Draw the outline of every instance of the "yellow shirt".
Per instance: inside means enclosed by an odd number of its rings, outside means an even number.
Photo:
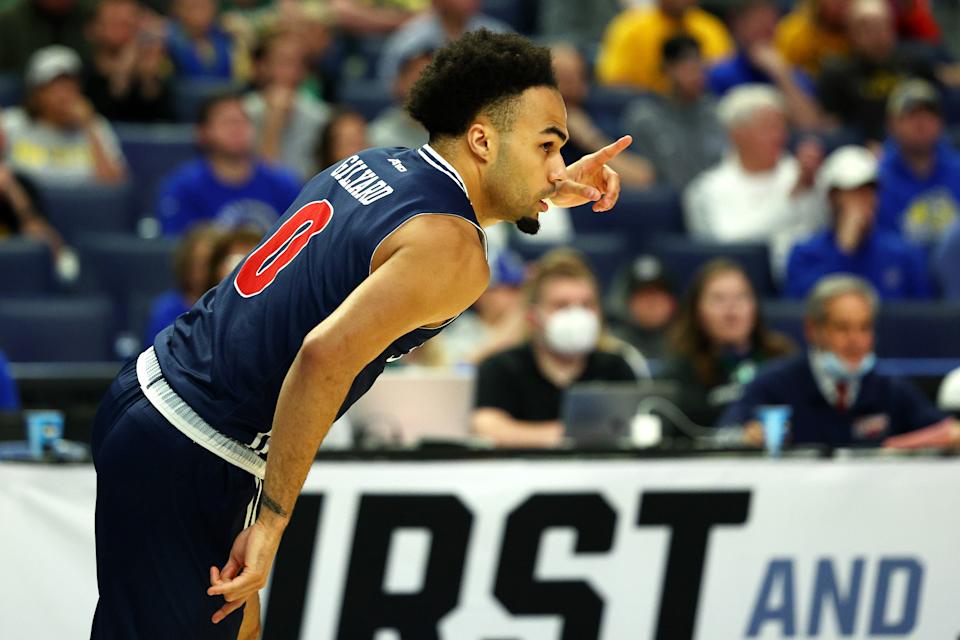
[[[827,31],[817,24],[808,5],[803,5],[781,20],[777,27],[775,38],[776,48],[788,62],[803,69],[814,76],[818,75],[823,61],[829,57],[846,54],[849,49],[849,43],[845,32],[837,32]]]
[[[669,92],[669,83],[662,70],[662,48],[664,41],[681,32],[685,32],[699,42],[704,60],[711,61],[728,56],[733,50],[733,43],[723,23],[716,17],[698,8],[689,9],[680,20],[669,17],[655,7],[630,9],[619,14],[610,24],[604,36],[597,64],[597,78],[602,85],[631,85],[644,89],[665,93]]]

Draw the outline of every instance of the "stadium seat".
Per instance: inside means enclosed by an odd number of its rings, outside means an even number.
[[[639,250],[651,243],[651,239],[662,234],[677,234],[683,232],[683,218],[681,196],[676,190],[669,188],[658,188],[649,190],[626,189],[622,191],[618,203],[611,212],[603,213],[592,212],[592,202],[571,211],[571,219],[576,233],[611,233],[624,234],[632,248]]]
[[[784,334],[793,339],[798,346],[805,344],[803,321],[803,302],[773,299],[762,300],[761,309],[767,328]]]
[[[5,107],[15,106],[21,104],[23,97],[23,84],[20,74],[4,73],[0,75],[0,106]]]
[[[197,121],[200,108],[206,99],[218,94],[233,91],[239,91],[242,87],[234,83],[220,80],[205,80],[191,79],[189,80],[181,80],[174,86],[174,108],[178,119],[182,122],[192,123]]]
[[[878,356],[886,359],[928,360],[960,359],[960,331],[956,331],[960,323],[960,305],[938,302],[883,302],[881,306],[876,328],[876,349]],[[803,302],[776,300],[764,300],[762,304],[763,314],[768,327],[788,335],[800,344],[804,344],[803,327]]]
[[[121,185],[90,185],[66,187],[39,186],[39,196],[41,209],[55,229],[71,244],[80,236],[87,233],[120,233],[133,231],[134,217],[132,213],[133,185],[128,183]]]
[[[622,117],[628,106],[633,102],[637,100],[649,99],[649,94],[622,88],[613,88],[593,85],[583,105],[584,109],[590,114],[599,128],[610,137],[617,138],[625,133],[622,129]]]
[[[383,111],[393,105],[393,98],[383,87],[382,83],[374,78],[369,80],[355,80],[341,84],[339,95],[341,102],[362,114],[368,121],[372,120]]]
[[[77,244],[81,267],[81,287],[83,291],[108,294],[115,303],[119,327],[139,332],[142,328],[130,326],[132,318],[128,318],[129,301],[134,294],[152,296],[173,287],[172,260],[177,241],[170,239],[145,240],[131,235],[101,234],[84,236]]]
[[[52,272],[52,259],[48,246],[32,240],[20,238],[13,238],[0,242],[0,272],[6,274],[0,281],[0,296],[19,295],[39,295],[51,293],[54,287]]]
[[[49,298],[25,300],[0,299],[0,347],[12,362],[48,362],[105,361],[114,359],[112,350],[113,328],[113,308],[108,299],[101,297],[84,298]]]
[[[960,125],[960,89],[951,89],[945,92],[943,104],[946,122],[951,125]]]
[[[153,210],[159,183],[176,168],[198,156],[198,150],[196,146],[194,126],[181,124],[176,125],[161,124],[157,125],[117,125],[115,128],[135,186],[135,212],[140,215]]]
[[[574,249],[583,253],[596,276],[602,291],[606,292],[618,272],[625,268],[633,255],[628,241],[622,234],[602,233],[593,234],[576,234],[573,239],[561,247]],[[551,250],[561,246],[549,243],[530,242],[512,239],[510,248],[514,250],[526,261],[535,261]]]
[[[657,238],[655,244],[649,248],[661,257],[665,266],[681,290],[685,289],[694,273],[705,263],[716,258],[728,258],[742,266],[748,275],[759,297],[773,296],[776,292],[771,272],[769,252],[766,244],[756,243],[718,243],[695,241],[685,236],[665,235]]]
[[[536,25],[536,16],[538,9],[536,0],[482,0],[481,13],[499,20],[507,24],[520,34],[533,35]]]
[[[881,304],[876,336],[878,356],[885,358],[960,358],[960,306],[955,303],[933,302],[925,303],[911,302],[885,302]]]

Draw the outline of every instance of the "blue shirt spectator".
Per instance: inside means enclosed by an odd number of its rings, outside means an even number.
[[[922,250],[909,244],[896,234],[876,227],[877,194],[876,187],[878,165],[875,156],[864,147],[844,146],[832,153],[823,164],[817,178],[819,186],[827,196],[830,210],[831,228],[817,233],[806,241],[794,245],[787,262],[785,292],[788,297],[803,297],[824,275],[841,272],[858,275],[872,283],[884,299],[930,298],[933,293],[926,265],[926,258]]]
[[[858,275],[872,283],[878,290],[882,299],[925,299],[934,296],[924,255],[895,234],[877,229],[870,233],[852,253],[845,252],[838,244],[836,232],[832,229],[817,233],[806,241],[794,246],[788,258],[785,289],[786,297],[799,298],[805,296],[822,277],[834,273],[850,273]]]
[[[930,246],[960,215],[960,154],[951,148],[942,135],[943,124],[939,109],[939,99],[934,88],[921,81],[910,81],[906,90],[915,93],[902,97],[896,92],[891,100],[890,137],[885,145],[879,171],[879,194],[878,223],[880,227],[899,233],[909,240],[922,246]]]
[[[233,65],[232,42],[227,34],[215,28],[207,34],[210,54],[205,56],[179,26],[174,24],[170,26],[166,44],[168,54],[175,69],[178,79],[210,79],[231,80],[233,76]]]
[[[17,388],[15,382],[9,369],[9,363],[4,354],[0,351],[0,411],[16,411],[20,409],[20,400]]]
[[[816,87],[813,79],[805,72],[789,63],[778,51],[774,43],[777,23],[779,19],[779,8],[774,0],[753,0],[749,2],[736,3],[729,13],[728,22],[737,47],[732,57],[717,62],[708,72],[707,80],[710,91],[719,98],[736,87],[749,84],[763,84],[775,86],[783,96],[787,113],[794,125],[806,129],[817,129],[820,123],[819,109],[816,103]]]
[[[180,234],[198,221],[212,221],[227,227],[250,226],[264,231],[270,227],[298,195],[301,184],[299,179],[292,171],[260,161],[255,154],[255,129],[239,95],[231,92],[211,96],[201,105],[197,133],[199,145],[204,151],[204,156],[179,168],[161,185],[156,212],[166,235]]]
[[[742,425],[747,427],[746,438],[754,443],[762,430],[755,420],[758,408],[765,405],[788,405],[791,411],[789,441],[795,444],[817,444],[831,446],[859,446],[894,445],[886,439],[891,436],[940,424],[948,417],[905,381],[875,372],[874,327],[879,302],[876,292],[864,279],[840,273],[819,281],[805,303],[804,327],[809,348],[807,353],[769,365],[749,384],[740,400],[730,406],[719,424],[725,426]]]
[[[251,226],[266,231],[296,198],[301,186],[299,178],[291,171],[258,161],[254,163],[250,177],[241,182],[228,183],[218,176],[210,162],[205,158],[192,161],[177,170],[162,184],[157,206],[157,214],[165,235],[179,235],[199,221],[213,221],[225,227]]]
[[[777,84],[770,74],[756,66],[745,51],[737,51],[733,57],[719,62],[708,71],[708,80],[710,91],[717,96],[721,97],[734,88],[747,84]],[[815,97],[816,89],[813,79],[800,69],[793,69],[792,76],[794,81],[803,91],[808,96]]]
[[[176,0],[172,3],[171,14],[174,20],[169,23],[166,41],[167,52],[179,78],[196,78],[220,80],[232,80],[236,63],[233,39],[216,25],[217,3],[212,0]]]

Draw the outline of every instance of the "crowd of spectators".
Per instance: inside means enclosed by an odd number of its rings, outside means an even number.
[[[938,26],[928,1],[850,0],[615,1],[545,0],[501,4],[469,0],[330,0],[220,3],[213,0],[9,0],[0,3],[0,124],[0,236],[24,236],[46,245],[55,261],[73,253],[45,210],[44,190],[134,184],[159,235],[181,241],[175,260],[176,288],[156,298],[142,332],[146,341],[226,275],[286,209],[310,176],[369,146],[418,146],[428,141],[426,131],[402,108],[412,86],[442,44],[470,30],[521,31],[552,48],[558,85],[567,105],[570,139],[563,151],[569,162],[628,133],[635,143],[612,163],[629,192],[670,192],[680,204],[678,224],[690,240],[713,246],[749,244],[766,246],[773,289],[785,299],[824,301],[823,286],[838,272],[851,279],[838,295],[866,299],[871,323],[879,303],[900,300],[960,299],[960,156],[955,148],[960,67],[952,56],[950,34]],[[813,374],[811,389],[822,383],[816,358],[802,355],[832,349],[823,332],[807,327],[808,350],[765,327],[761,310],[765,289],[734,259],[713,260],[684,282],[668,271],[650,238],[630,238],[635,251],[620,261],[612,286],[578,254],[562,250],[529,264],[513,251],[520,242],[503,231],[491,235],[491,286],[418,360],[478,368],[476,431],[501,444],[554,444],[559,441],[559,398],[566,387],[583,380],[627,380],[658,375],[681,381],[683,408],[698,425],[751,422],[740,398],[769,403],[790,376]],[[196,155],[147,188],[123,153],[122,131],[129,125],[194,126]],[[562,239],[577,239],[568,217],[590,214],[550,210],[543,228],[550,239],[550,217],[565,221]],[[764,365],[791,354],[778,379],[761,384]],[[917,410],[903,423],[927,427],[938,415]],[[862,397],[886,390],[863,376]],[[821,307],[809,326],[833,320]],[[620,211],[609,215],[643,216],[645,211]],[[860,401],[845,399],[843,412]]]

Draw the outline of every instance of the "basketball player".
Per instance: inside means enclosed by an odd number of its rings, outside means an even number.
[[[548,198],[561,207],[591,202],[598,213],[613,208],[619,193],[619,177],[604,164],[630,145],[629,136],[565,168],[559,152],[568,136],[565,107],[555,85],[549,52],[519,37],[479,31],[441,49],[412,92],[407,108],[430,131],[430,144],[418,149],[370,149],[343,161],[313,178],[262,242],[224,280],[157,336],[153,346],[120,372],[97,413],[94,429],[94,457],[98,475],[96,524],[99,600],[91,631],[94,638],[254,638],[259,620],[258,590],[264,586],[284,530],[320,442],[333,421],[369,388],[388,362],[423,344],[477,299],[489,282],[483,227],[507,220],[526,233],[535,233]]]

